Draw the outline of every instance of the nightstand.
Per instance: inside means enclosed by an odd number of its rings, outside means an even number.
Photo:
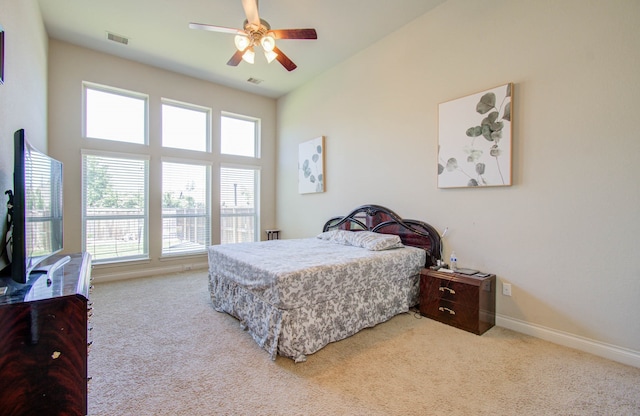
[[[267,229],[269,230],[265,230],[267,236],[267,240],[274,240],[279,239],[279,235],[280,231],[279,229]]]
[[[478,277],[455,273],[442,272],[429,269],[422,269],[420,279],[420,313],[424,316],[476,334],[481,335],[495,325],[496,276],[492,274],[485,277]]]

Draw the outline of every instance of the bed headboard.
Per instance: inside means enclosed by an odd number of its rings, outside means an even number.
[[[337,229],[356,231],[369,231],[387,234],[394,234],[400,237],[403,244],[424,249],[427,253],[426,267],[436,264],[437,260],[441,258],[441,241],[439,233],[430,225],[422,221],[407,219],[403,219],[390,209],[377,205],[364,205],[357,208],[345,216],[332,218],[326,222],[322,232]]]

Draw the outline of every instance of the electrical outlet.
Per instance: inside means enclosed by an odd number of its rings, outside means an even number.
[[[502,291],[503,295],[507,296],[511,296],[512,295],[512,291],[511,284],[509,283],[503,283],[502,285],[503,289]]]

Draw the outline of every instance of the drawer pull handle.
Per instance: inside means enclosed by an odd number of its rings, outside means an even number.
[[[442,312],[446,311],[451,315],[455,315],[455,311],[451,309],[443,307],[439,307],[439,310]]]
[[[452,289],[447,287],[439,287],[439,290],[443,292],[448,291],[449,291],[450,294],[454,294],[456,293],[455,290]]]

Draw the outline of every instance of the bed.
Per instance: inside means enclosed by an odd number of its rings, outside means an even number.
[[[364,328],[372,327],[410,309],[418,303],[419,273],[422,268],[435,264],[441,255],[439,234],[433,227],[423,221],[403,219],[389,209],[378,205],[362,205],[345,216],[330,218],[317,236],[311,238],[262,241],[258,242],[215,245],[208,248],[209,273],[209,288],[214,310],[235,316],[261,348],[265,349],[274,361],[278,354],[302,363],[306,357],[330,343],[349,337]]]

